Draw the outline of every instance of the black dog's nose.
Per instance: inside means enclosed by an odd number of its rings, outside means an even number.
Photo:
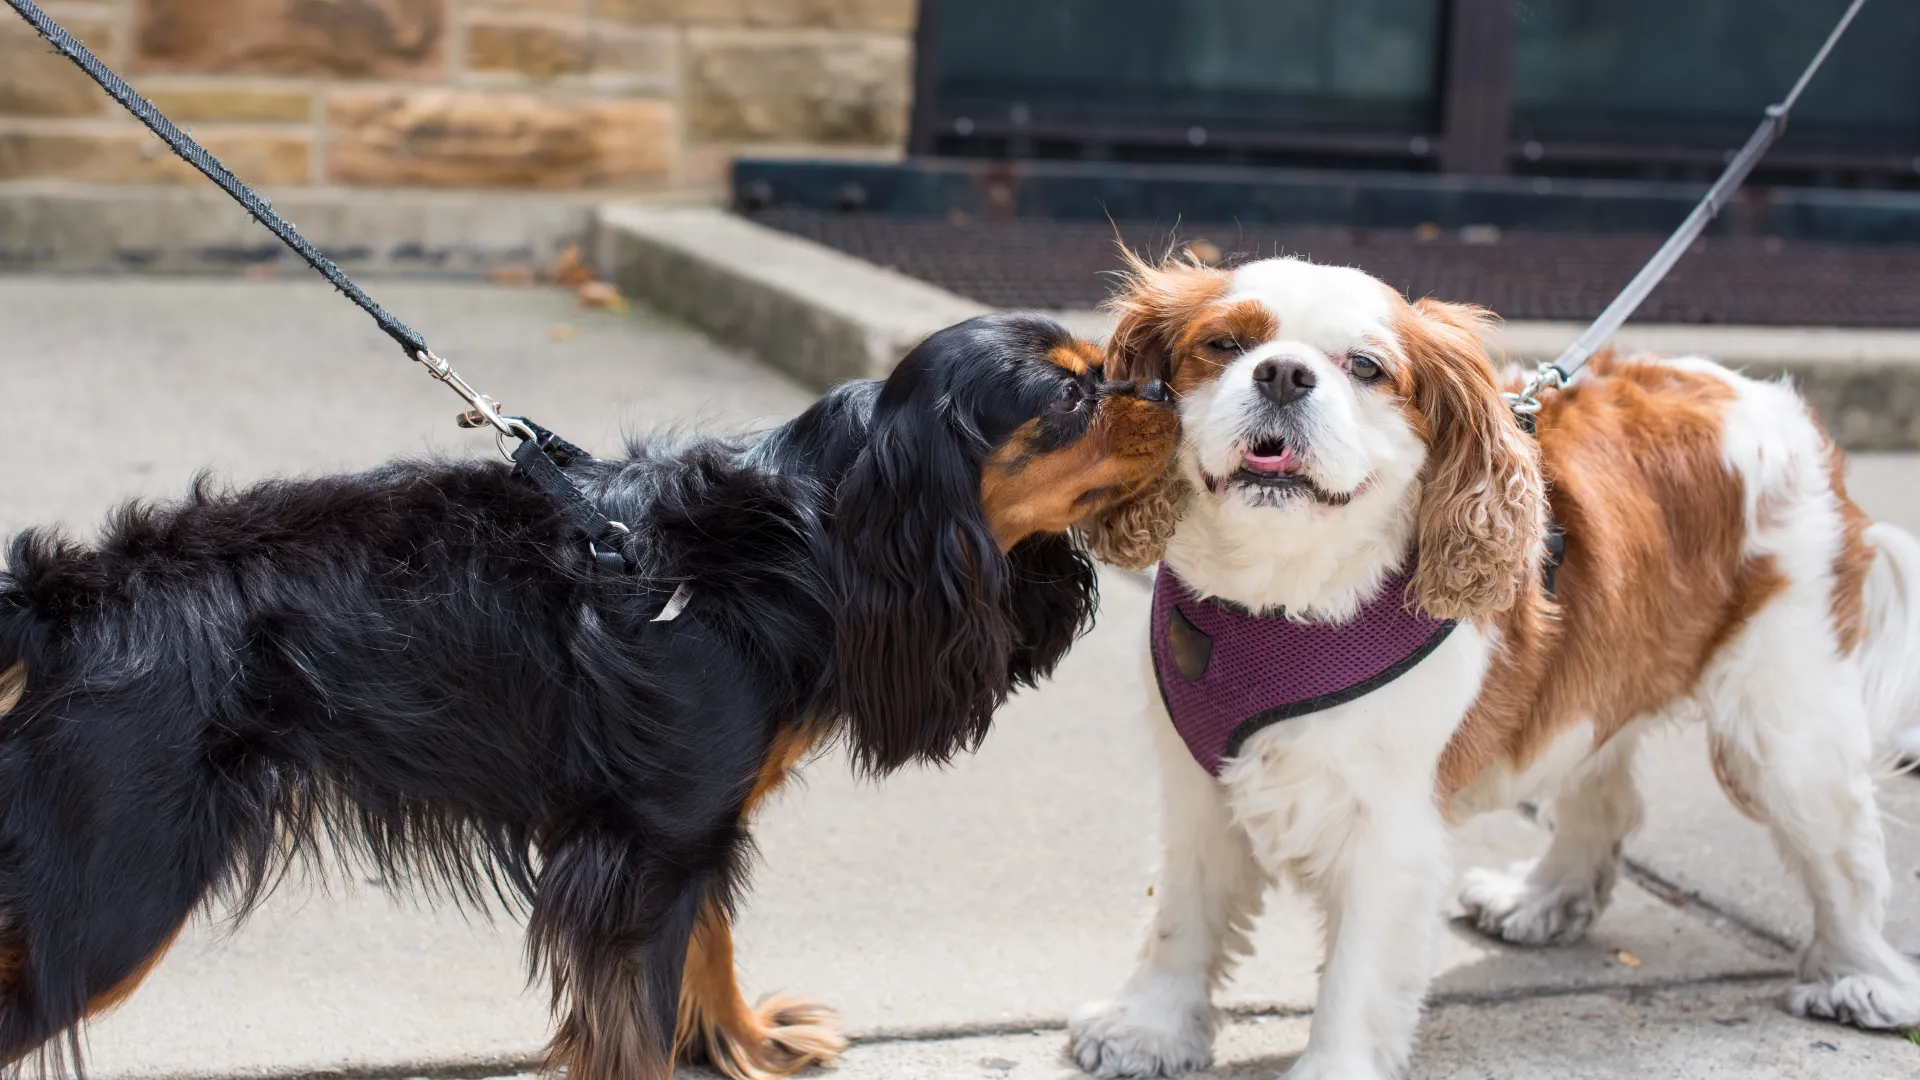
[[[1318,382],[1314,373],[1304,362],[1292,359],[1262,360],[1252,372],[1252,377],[1262,395],[1276,405],[1288,405],[1307,395]]]
[[[1161,380],[1155,379],[1142,382],[1138,389],[1138,396],[1144,400],[1156,403],[1164,403],[1170,399],[1170,392],[1166,383]]]

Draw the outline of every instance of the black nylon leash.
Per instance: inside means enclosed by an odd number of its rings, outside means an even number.
[[[632,565],[621,540],[630,530],[602,514],[561,471],[566,464],[589,457],[586,452],[524,418],[502,416],[493,400],[477,391],[428,347],[422,336],[376,303],[332,261],[316,249],[262,198],[123,80],[31,0],[5,0],[34,29],[172,149],[175,154],[209,178],[375,322],[380,329],[401,346],[408,359],[425,365],[431,375],[458,393],[471,407],[460,418],[461,427],[493,426],[503,437],[510,435],[522,441],[511,455],[516,472],[552,500],[565,518],[586,535],[590,551],[599,566],[616,569]]]

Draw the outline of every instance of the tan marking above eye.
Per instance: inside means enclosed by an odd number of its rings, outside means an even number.
[[[1100,364],[1103,360],[1100,352],[1092,344],[1075,339],[1071,344],[1063,344],[1049,351],[1047,358],[1050,362],[1077,375],[1086,373],[1089,369]]]

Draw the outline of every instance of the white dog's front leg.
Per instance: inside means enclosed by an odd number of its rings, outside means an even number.
[[[1309,884],[1325,909],[1327,950],[1308,1047],[1289,1074],[1291,1080],[1373,1080],[1399,1076],[1407,1064],[1433,967],[1436,941],[1442,926],[1440,913],[1451,877],[1450,835],[1433,802],[1401,792],[1377,803],[1356,805],[1351,834],[1336,841],[1336,852]]]
[[[1103,1079],[1173,1076],[1203,1068],[1209,1063],[1218,1017],[1210,995],[1235,958],[1247,950],[1246,928],[1259,909],[1268,878],[1261,873],[1239,828],[1231,821],[1220,786],[1193,759],[1157,706],[1148,718],[1156,726],[1163,787],[1163,859],[1154,890],[1154,916],[1134,972],[1113,999],[1082,1006],[1069,1024],[1070,1051],[1081,1068]]]

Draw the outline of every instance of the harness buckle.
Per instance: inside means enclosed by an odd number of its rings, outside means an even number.
[[[625,569],[627,564],[624,557],[618,550],[601,544],[598,540],[589,538],[588,549],[595,562],[601,569],[617,571]],[[631,529],[622,522],[610,520],[606,523],[623,535],[631,535]]]

